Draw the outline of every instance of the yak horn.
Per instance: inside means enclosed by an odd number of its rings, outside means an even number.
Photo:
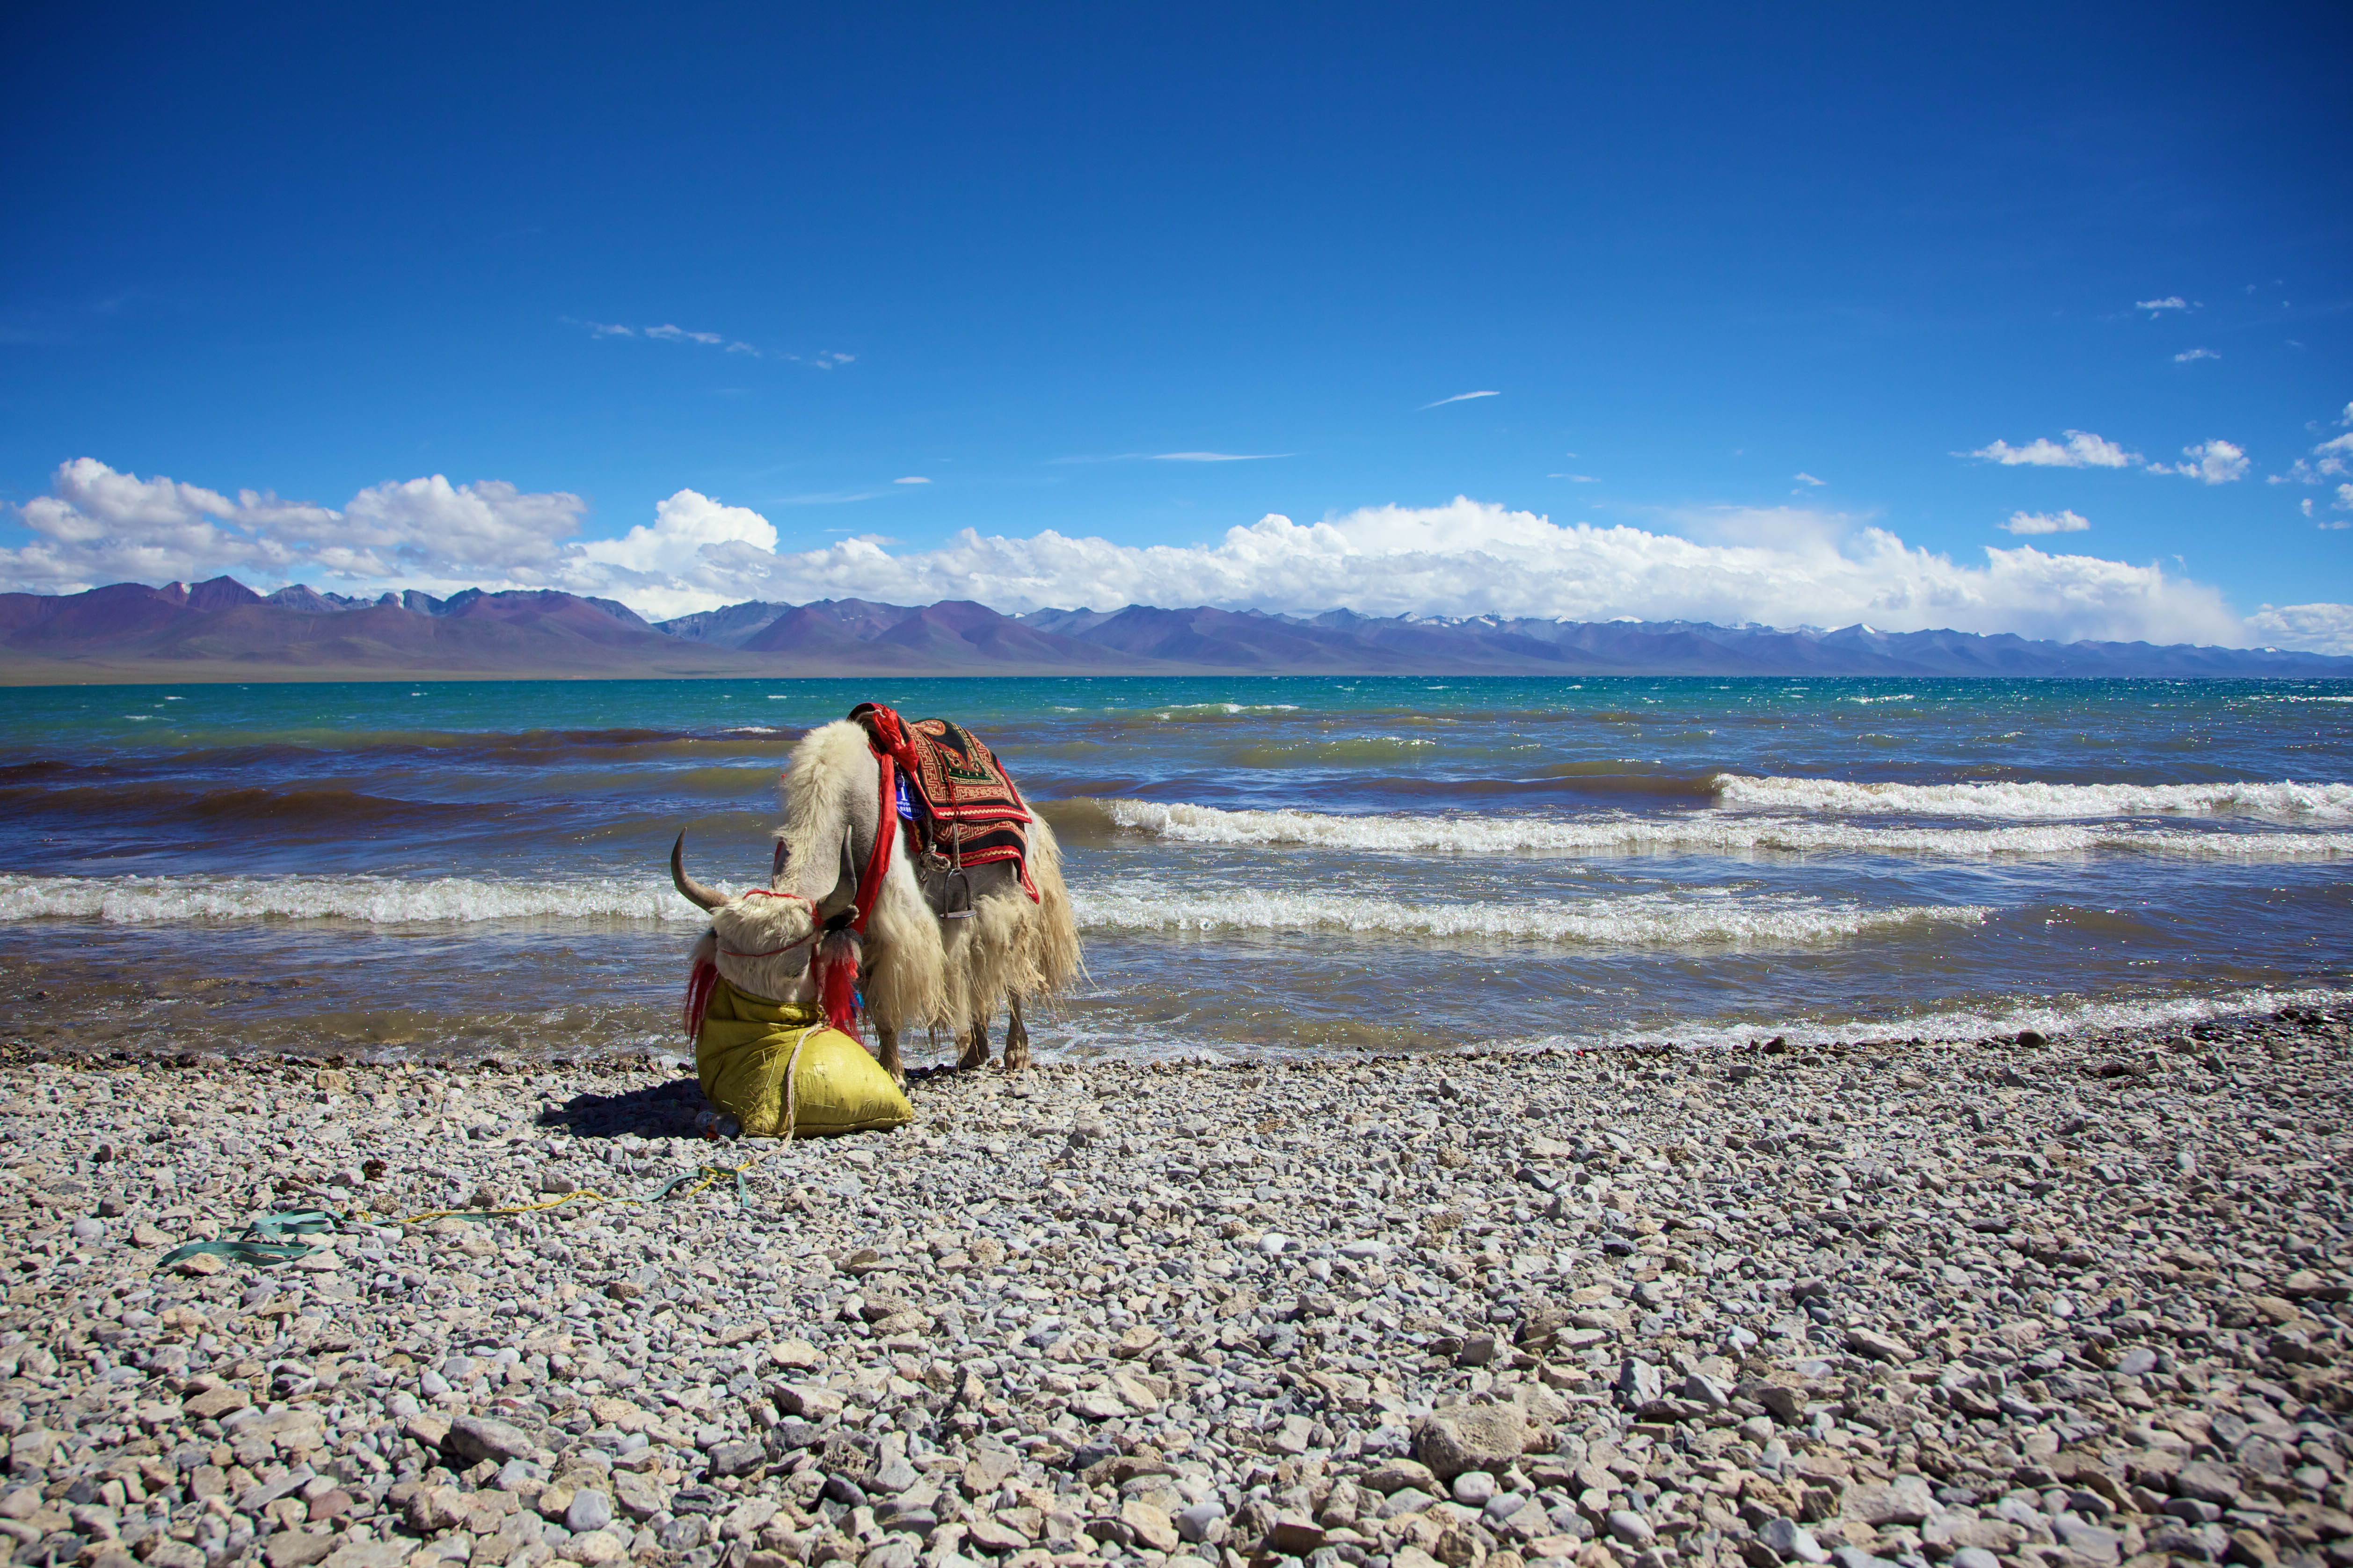
[[[670,868],[674,885],[679,892],[699,907],[706,910],[716,910],[727,901],[724,897],[696,880],[684,869],[682,858],[684,836],[682,830],[674,843],[670,857]]]
[[[853,852],[853,835],[845,830],[841,847],[837,884],[819,903],[818,911],[821,918],[831,918],[854,908],[861,880],[861,873]]]

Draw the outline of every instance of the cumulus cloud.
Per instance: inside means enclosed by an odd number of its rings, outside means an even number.
[[[341,510],[246,489],[234,501],[216,491],[158,477],[143,480],[84,457],[59,466],[50,493],[16,510],[34,538],[20,548],[0,551],[0,583],[34,591],[72,592],[117,581],[194,580],[228,571],[265,585],[305,574],[352,584],[448,588],[480,583],[550,586],[546,577],[571,558],[564,541],[577,531],[585,502],[569,493],[526,494],[501,480],[455,486],[439,475],[363,489]]]
[[[1419,411],[1460,402],[1498,396],[1500,393],[1494,390],[1475,390],[1441,398],[1422,405]]]
[[[619,539],[585,542],[575,547],[576,562],[615,568],[628,575],[627,584],[660,587],[669,580],[697,569],[705,548],[745,545],[759,552],[773,552],[779,537],[774,525],[751,509],[725,505],[691,489],[682,489],[657,505],[655,524],[636,526]]]
[[[1115,607],[1132,603],[1310,611],[1345,605],[1367,614],[1489,614],[1593,619],[1619,616],[1959,629],[2167,641],[2238,641],[2240,627],[2213,590],[2149,567],[2021,547],[1987,550],[1983,565],[1962,564],[1849,518],[1795,508],[1714,510],[1672,520],[1705,541],[1628,526],[1558,525],[1539,515],[1460,498],[1442,508],[1373,507],[1305,525],[1276,514],[1230,530],[1216,543],[1140,547],[1048,531],[1024,538],[986,537],[967,529],[936,548],[893,553],[868,539],[775,555],[709,550],[673,586],[708,591],[712,605],[753,596],[796,602],[846,595],[917,604],[954,595],[1013,612],[1050,606]]]
[[[2168,310],[2184,310],[2190,308],[2189,303],[2180,296],[2176,295],[2156,300],[2135,301],[2135,309],[2150,311],[2153,315]]]
[[[905,476],[895,479],[892,482],[897,485],[927,485],[933,482],[928,477],[919,476]]]
[[[2171,466],[2151,465],[2154,470],[2174,473],[2200,479],[2210,485],[2219,485],[2234,481],[2245,476],[2250,465],[2242,448],[2227,440],[2216,438],[2182,449],[2190,461]]]
[[[2299,483],[2315,486],[2324,481],[2322,477],[2353,475],[2353,433],[2322,442],[2314,447],[2309,458],[2297,458],[2286,472],[2267,477],[2267,484]]]
[[[2008,521],[1997,526],[2014,535],[2041,535],[2087,531],[2091,526],[2089,521],[2070,509],[2055,513],[2033,513],[2021,510],[2014,512]]]
[[[119,580],[161,581],[185,575],[189,563],[206,561],[263,575],[280,575],[296,557],[295,550],[271,531],[272,521],[301,527],[303,517],[272,497],[248,491],[236,502],[211,489],[159,477],[143,480],[85,457],[61,464],[52,478],[52,494],[25,502],[18,513],[34,538],[19,549],[0,552],[0,572],[10,586],[37,591],[70,591]]]
[[[2177,353],[2173,357],[2174,363],[2191,363],[2203,360],[2219,360],[2221,356],[2216,352],[2202,347],[2199,347]]]
[[[1969,453],[1958,454],[2008,466],[2126,468],[2142,461],[2139,456],[2096,434],[2068,429],[2064,444],[2039,437],[2023,446],[2013,446],[2000,438]]]
[[[2182,449],[2189,462],[2171,464],[2150,460],[2094,433],[2068,430],[2064,444],[2040,437],[2022,446],[2014,446],[2000,438],[1970,452],[1954,454],[2010,466],[2123,468],[2139,467],[2151,473],[2179,475],[2197,479],[2211,485],[2229,483],[2246,476],[2250,466],[2243,448],[2227,439],[2214,438]],[[2301,462],[2289,474],[2274,477],[2274,482],[2290,482],[2307,466]],[[2316,450],[2341,447],[2353,452],[2353,442],[2342,438]],[[2178,357],[2218,357],[2199,350],[2197,354]]]
[[[2343,656],[2353,655],[2353,605],[2327,602],[2274,607],[2267,604],[2247,620],[2246,626],[2260,645]]]
[[[1462,497],[1438,508],[1372,507],[1307,524],[1272,514],[1204,543],[1140,546],[1046,531],[1024,537],[985,537],[968,529],[931,549],[904,549],[871,536],[780,552],[778,530],[757,511],[682,489],[618,539],[578,541],[583,501],[565,492],[530,494],[496,480],[455,486],[440,476],[371,487],[340,510],[135,477],[82,458],[60,468],[52,494],[20,509],[32,542],[0,553],[0,585],[68,591],[108,581],[191,579],[233,570],[259,587],[296,577],[351,593],[411,586],[554,587],[620,598],[656,618],[756,597],[794,603],[845,595],[908,604],[971,597],[1009,613],[1049,606],[1200,604],[1276,610],[1704,620],[2017,632],[2040,637],[2240,643],[2247,633],[2212,588],[2143,565],[2017,545],[1961,561],[1912,545],[1864,519],[1798,506],[1708,509],[1665,516],[1655,528],[1569,523]]]

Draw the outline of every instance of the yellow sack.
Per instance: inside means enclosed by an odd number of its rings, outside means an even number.
[[[696,1061],[702,1091],[709,1101],[735,1117],[747,1136],[822,1136],[903,1126],[914,1120],[911,1104],[878,1062],[856,1039],[824,1025],[820,1008],[775,1003],[738,992],[723,978],[716,981],[697,1041]],[[792,1074],[789,1098],[785,1079],[788,1065]]]

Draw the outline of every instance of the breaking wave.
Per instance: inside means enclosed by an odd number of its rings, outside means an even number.
[[[2353,821],[2353,784],[2310,784],[2293,781],[2178,784],[2078,784],[2032,781],[1918,784],[1775,776],[1758,777],[1725,773],[1711,780],[1715,796],[1724,806],[1844,814],[1894,814],[2061,820],[2151,815],[2247,816],[2283,819]]]
[[[104,879],[0,875],[0,922],[75,917],[130,924],[209,921],[336,920],[375,925],[456,924],[553,919],[691,924],[705,919],[665,881],[637,879],[550,881],[465,879],[157,877]]]
[[[1100,803],[1113,826],[1173,842],[1234,847],[1294,845],[1356,851],[1482,855],[1672,852],[1864,853],[1960,857],[2072,855],[2104,849],[2216,858],[2295,860],[2353,858],[2353,833],[2200,832],[2062,824],[1987,828],[1884,827],[1717,813],[1654,817],[1564,818],[1503,816],[1336,815],[1290,809],[1243,810],[1121,799]]]
[[[1584,903],[1414,902],[1339,894],[1239,890],[1213,896],[1187,894],[1158,886],[1117,887],[1072,895],[1080,926],[1088,930],[1228,932],[1324,931],[1435,939],[1514,941],[1603,947],[1792,946],[1839,941],[1868,931],[1926,922],[1977,924],[1996,912],[1987,907],[1920,905],[1875,909],[1849,904],[1778,903],[1745,905],[1712,900],[1704,906],[1651,898]]]

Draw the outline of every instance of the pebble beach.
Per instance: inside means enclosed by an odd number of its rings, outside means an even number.
[[[75,1054],[18,1041],[0,1059],[6,1305],[0,1321],[0,1528],[17,1563],[364,1568],[562,1563],[975,1568],[1662,1568],[1667,1563],[2052,1568],[2181,1563],[2348,1564],[2353,1011],[2293,1008],[2171,1032],[1321,1059],[1265,1064],[1101,1063],[915,1077],[916,1124],[899,1132],[789,1144],[711,1139],[692,1072],[670,1060],[389,1063]],[[170,1253],[270,1213],[316,1208],[351,1216],[291,1262]],[[478,1220],[432,1211],[551,1205]]]

